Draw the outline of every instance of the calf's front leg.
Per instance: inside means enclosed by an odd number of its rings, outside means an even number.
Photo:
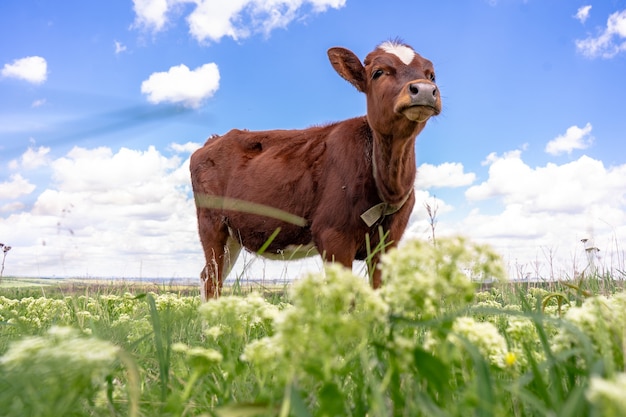
[[[226,247],[229,237],[226,225],[217,221],[210,215],[210,211],[206,209],[199,209],[198,216],[199,233],[205,257],[205,265],[201,272],[200,276],[202,284],[202,299],[206,301],[220,296],[223,283]]]

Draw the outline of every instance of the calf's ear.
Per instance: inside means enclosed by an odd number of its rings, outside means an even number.
[[[337,73],[357,88],[361,92],[365,92],[367,83],[366,80],[365,69],[356,55],[350,50],[340,47],[333,47],[328,50],[328,56],[331,63]]]

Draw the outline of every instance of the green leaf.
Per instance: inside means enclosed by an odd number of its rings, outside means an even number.
[[[468,340],[462,336],[458,335],[468,353],[471,357],[474,365],[474,373],[476,382],[477,396],[480,400],[478,409],[476,411],[476,416],[486,417],[490,417],[494,416],[494,408],[497,403],[495,400],[494,390],[494,382],[491,375],[489,365],[485,358],[481,354],[477,348]]]
[[[420,347],[416,347],[413,352],[413,356],[416,368],[420,375],[425,378],[428,384],[428,388],[431,393],[441,396],[437,402],[441,403],[445,394],[450,392],[449,384],[451,377],[450,368],[440,359]]]
[[[242,212],[269,217],[299,226],[304,227],[307,222],[304,218],[270,206],[232,198],[206,194],[196,193],[194,195],[197,206],[207,208]]]
[[[222,406],[215,410],[217,417],[253,417],[268,413],[271,409],[268,404],[256,403],[244,403],[242,404],[235,404]]]
[[[587,388],[587,384],[583,385],[579,385],[575,387],[570,391],[568,396],[559,413],[559,417],[578,417],[587,416],[589,412],[588,406],[586,402],[585,396],[585,392]]]
[[[295,384],[292,384],[290,391],[290,395],[291,409],[292,412],[295,417],[311,417],[311,413],[310,413],[306,404]]]
[[[344,399],[342,393],[336,383],[332,382],[328,382],[323,385],[318,394],[318,399],[319,401],[321,414],[327,416],[341,416],[345,415]]]

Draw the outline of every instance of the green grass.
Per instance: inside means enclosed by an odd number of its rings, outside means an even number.
[[[487,248],[458,239],[441,239],[436,247],[418,242],[386,254],[382,265],[385,286],[374,292],[364,279],[338,267],[328,268],[325,274],[307,276],[287,288],[232,287],[235,294],[201,305],[198,287],[106,282],[35,282],[31,286],[11,285],[6,277],[0,290],[0,416],[372,416],[622,416],[626,411],[623,395],[626,384],[624,353],[626,298],[622,292],[622,281],[609,274],[558,283],[524,284],[498,283],[482,289],[467,277],[468,266],[475,276],[499,276],[502,264]]]

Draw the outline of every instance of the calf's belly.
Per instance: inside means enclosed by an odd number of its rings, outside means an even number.
[[[263,257],[274,260],[296,260],[317,255],[319,254],[315,245],[313,242],[307,244],[293,245],[288,245],[283,249],[278,249],[274,251],[267,251],[262,254]]]
[[[317,255],[318,253],[309,230],[306,226],[304,228],[292,226],[286,223],[266,221],[259,223],[251,223],[246,226],[229,223],[228,229],[230,237],[238,242],[249,251],[257,253],[264,247],[266,247],[261,255],[266,258],[283,260],[288,259],[300,259],[306,257]],[[279,228],[281,229],[275,236],[274,233]]]

